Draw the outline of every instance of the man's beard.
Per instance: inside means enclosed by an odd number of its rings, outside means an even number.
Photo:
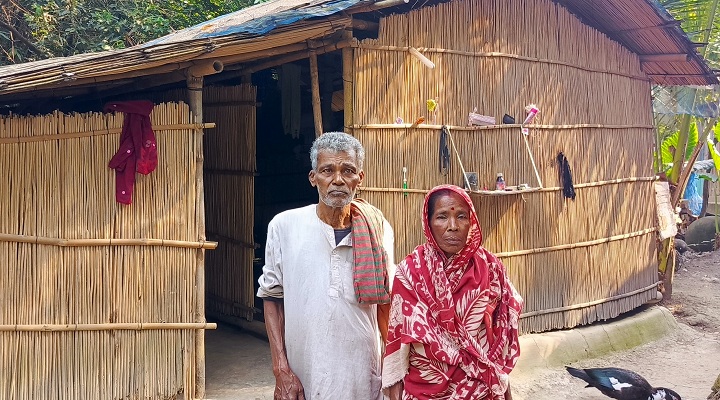
[[[355,196],[355,191],[350,192],[347,197],[341,198],[334,197],[329,194],[329,191],[324,197],[320,192],[319,186],[318,191],[320,199],[324,204],[330,207],[335,208],[342,208],[350,204]]]

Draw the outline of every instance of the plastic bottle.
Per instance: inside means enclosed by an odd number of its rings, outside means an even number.
[[[506,184],[502,173],[497,173],[496,186],[496,190],[505,190],[506,186]]]

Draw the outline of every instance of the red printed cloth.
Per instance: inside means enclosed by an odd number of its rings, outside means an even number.
[[[104,112],[121,112],[125,114],[121,136],[119,149],[109,162],[108,166],[116,171],[116,201],[123,204],[131,204],[136,172],[146,175],[154,171],[157,166],[157,144],[149,116],[153,109],[154,105],[151,101],[128,101],[124,102],[113,102],[105,105]]]
[[[388,387],[401,380],[405,383],[403,399],[448,399],[457,400],[502,399],[509,383],[508,375],[514,367],[519,356],[518,323],[523,301],[508,279],[505,268],[494,255],[482,247],[482,234],[472,202],[466,192],[457,186],[444,185],[435,188],[426,196],[423,212],[423,227],[427,242],[419,246],[399,264],[393,285],[391,310],[385,360],[383,367],[383,387]],[[461,195],[471,209],[471,226],[465,247],[457,254],[448,259],[433,238],[427,216],[429,195],[444,188]]]

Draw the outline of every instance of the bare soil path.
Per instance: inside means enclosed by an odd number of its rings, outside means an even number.
[[[660,340],[633,349],[575,363],[574,367],[603,367],[610,366],[630,369],[642,375],[653,385],[671,388],[682,395],[683,400],[705,400],[720,370],[720,252],[699,254],[691,253],[681,257],[681,264],[675,278],[673,299],[662,304],[674,313],[680,327]],[[207,333],[207,398],[219,400],[261,400],[272,399],[274,380],[267,341],[246,334],[224,325],[220,330]],[[563,368],[538,370],[526,376],[510,376],[515,400],[596,400],[609,399],[592,388],[584,388],[584,382],[570,376]]]
[[[663,338],[628,351],[610,354],[604,357],[585,360],[572,365],[576,367],[618,367],[632,370],[642,375],[654,386],[664,386],[677,391],[684,400],[704,400],[710,393],[711,386],[720,372],[720,252],[699,254],[691,253],[681,257],[681,264],[675,278],[673,299],[662,304],[675,314],[680,328]],[[541,370],[529,378],[516,379],[513,385],[514,400],[588,399],[593,400],[609,399],[593,388],[584,388],[584,382],[570,376],[563,368]]]

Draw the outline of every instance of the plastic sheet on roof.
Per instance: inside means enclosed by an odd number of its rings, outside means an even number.
[[[142,47],[148,47],[159,44],[189,40],[238,35],[250,37],[255,37],[264,35],[279,27],[289,25],[302,20],[336,14],[363,1],[364,0],[330,0],[332,1],[298,2],[297,6],[276,12],[272,9],[262,10],[261,6],[267,6],[273,3],[265,3],[256,6],[239,10],[165,36],[146,43]],[[274,3],[280,5],[279,0]]]

